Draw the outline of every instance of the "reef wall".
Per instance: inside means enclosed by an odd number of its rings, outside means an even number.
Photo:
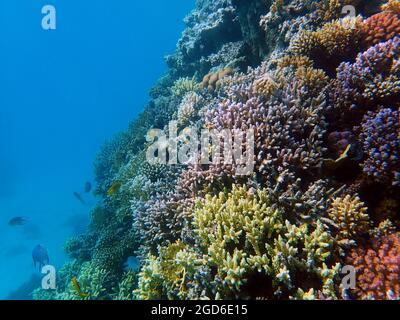
[[[151,101],[126,131],[116,136],[101,149],[95,163],[98,205],[92,212],[90,228],[86,233],[67,242],[65,249],[72,260],[59,271],[58,291],[35,291],[36,299],[364,299],[396,299],[400,297],[399,278],[400,252],[399,214],[400,196],[400,1],[326,0],[198,0],[194,11],[185,20],[187,27],[177,45],[176,52],[165,58],[170,70],[151,90]],[[163,129],[166,133],[172,120],[180,131],[186,128],[227,130],[233,133],[246,130],[254,131],[254,170],[248,175],[238,175],[238,163],[217,162],[206,165],[178,165],[152,164],[145,160],[151,137],[149,129]],[[355,290],[343,287],[341,270],[345,265],[354,267],[357,273]],[[129,256],[139,257],[140,265],[135,268],[125,264]],[[356,9],[356,15],[343,14],[343,8],[350,5]],[[83,292],[77,292],[70,280],[75,276]]]

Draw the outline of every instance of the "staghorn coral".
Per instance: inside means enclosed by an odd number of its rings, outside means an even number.
[[[361,126],[362,130],[360,137],[363,145],[363,149],[366,155],[366,159],[363,164],[363,170],[368,176],[377,181],[383,183],[388,182],[394,185],[400,185],[400,112],[388,109],[383,109],[376,113],[367,113]]]
[[[316,271],[317,275],[321,271],[318,266],[325,262],[330,255],[329,249],[331,242],[329,235],[319,223],[313,231],[305,225],[297,227],[284,218],[282,210],[272,209],[268,194],[265,190],[258,190],[255,194],[244,188],[234,186],[232,192],[228,195],[223,194],[213,197],[208,196],[198,207],[195,213],[194,223],[201,247],[207,252],[207,260],[209,265],[217,267],[217,276],[220,288],[218,293],[224,298],[226,290],[236,292],[251,276],[252,272],[260,272],[271,277],[273,287],[277,290],[276,295],[281,290],[281,286],[291,289],[294,284],[295,270],[301,265],[310,272]],[[301,255],[299,247],[303,247]],[[302,244],[300,239],[304,239]]]
[[[353,239],[367,232],[370,225],[369,217],[367,213],[367,209],[361,201],[358,196],[354,196],[346,195],[343,199],[342,197],[334,199],[328,211],[329,218],[331,219],[336,230],[336,239],[340,245],[348,244],[349,239]]]
[[[356,268],[357,276],[357,286],[353,293],[357,299],[400,299],[400,286],[399,282],[400,270],[400,233],[390,235],[375,239],[369,245],[353,249],[349,253],[346,262]]]
[[[262,295],[267,297],[294,294],[300,290],[308,290],[307,285],[296,280],[299,275],[304,272],[320,280],[320,289],[326,296],[335,297],[335,289],[331,281],[338,275],[338,265],[328,267],[326,263],[331,256],[332,239],[321,223],[317,223],[315,228],[305,225],[297,226],[284,219],[282,210],[271,208],[268,193],[264,190],[252,192],[244,187],[234,186],[231,193],[213,197],[209,196],[199,202],[195,211],[193,223],[198,243],[196,251],[179,241],[160,248],[158,257],[149,256],[145,267],[139,276],[138,296],[143,299],[159,299],[165,297],[172,299],[202,298],[206,297],[219,299],[247,297],[253,293],[245,291],[247,284],[257,277],[261,277],[272,286],[271,290],[266,288],[261,289]],[[210,274],[210,269],[216,271]]]

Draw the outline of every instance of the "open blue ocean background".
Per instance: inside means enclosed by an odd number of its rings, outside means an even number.
[[[127,126],[129,121],[134,119],[148,100],[148,91],[166,69],[163,57],[173,51],[183,29],[183,17],[194,7],[194,0],[157,0],[147,1],[117,0],[67,0],[0,0],[0,276],[0,299],[19,296],[15,294],[8,296],[40,272],[34,268],[31,253],[34,246],[41,244],[48,249],[51,264],[59,268],[66,259],[62,247],[69,237],[82,232],[87,224],[90,210],[97,199],[85,194],[86,206],[73,197],[73,192],[82,192],[86,181],[93,181],[93,162],[97,152],[104,141]],[[57,8],[57,30],[46,31],[41,28],[41,8],[49,3]],[[28,218],[26,225],[21,227],[10,227],[7,222],[16,215]]]

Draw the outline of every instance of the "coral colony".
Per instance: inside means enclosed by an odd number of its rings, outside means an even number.
[[[103,146],[95,162],[96,193],[101,200],[91,214],[91,223],[87,232],[68,241],[64,247],[71,259],[57,274],[57,290],[37,289],[33,295],[38,299],[400,299],[400,1],[344,0],[198,0],[195,10],[185,19],[187,27],[177,45],[176,53],[165,58],[170,69],[151,91],[151,101],[126,131],[116,136]],[[346,286],[343,270],[353,270],[354,286]],[[126,265],[131,256],[140,262],[134,269]],[[356,14],[344,16],[345,5],[355,9]],[[200,134],[206,132],[216,132],[216,140]],[[247,160],[251,170],[239,172]],[[81,293],[77,291],[70,279],[75,279]],[[236,156],[228,151],[236,146]]]

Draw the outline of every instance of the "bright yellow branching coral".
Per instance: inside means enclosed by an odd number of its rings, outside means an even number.
[[[357,236],[367,231],[370,225],[366,207],[364,207],[364,203],[360,200],[358,196],[350,197],[352,196],[348,195],[343,198],[341,197],[334,199],[328,212],[329,218],[333,221],[335,225],[338,230],[337,239],[340,243],[346,242],[348,239],[352,239]]]
[[[218,275],[228,287],[238,289],[242,284],[244,273],[254,269],[268,269],[269,259],[265,251],[265,241],[271,241],[281,233],[284,227],[284,220],[280,211],[271,209],[267,192],[259,190],[256,195],[251,194],[246,188],[235,187],[229,196],[222,193],[217,197],[207,196],[204,202],[200,204],[194,215],[195,228],[200,240],[201,247],[208,251],[208,263],[218,268]]]
[[[158,299],[162,298],[177,299],[188,299],[199,296],[213,299],[247,297],[245,286],[254,276],[269,279],[273,290],[279,294],[283,291],[290,292],[295,298],[297,290],[310,290],[295,281],[299,273],[318,279],[320,286],[316,289],[326,297],[335,298],[334,278],[339,274],[339,265],[328,266],[332,253],[333,239],[322,223],[317,221],[315,226],[305,224],[297,225],[286,219],[286,213],[273,205],[267,190],[250,190],[245,187],[234,186],[230,194],[222,193],[213,197],[209,195],[204,199],[200,199],[193,214],[193,224],[197,244],[194,248],[180,241],[160,248],[158,257],[149,257],[139,276],[139,287],[135,295],[141,299]],[[209,278],[200,283],[199,281],[206,272]]]

